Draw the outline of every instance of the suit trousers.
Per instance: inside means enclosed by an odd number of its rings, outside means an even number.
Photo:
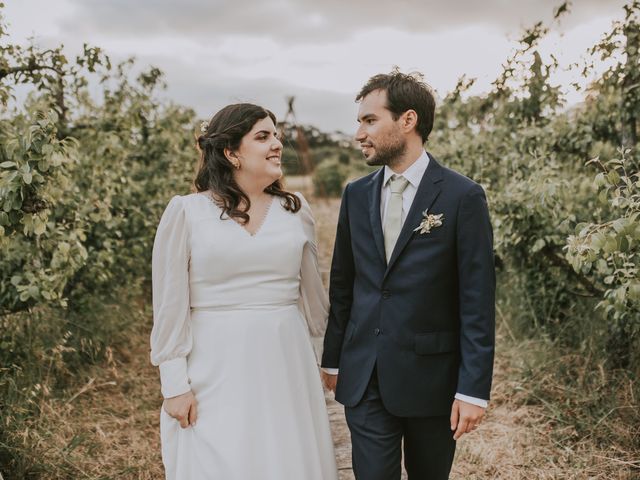
[[[450,426],[449,416],[425,417],[402,417],[394,416],[386,410],[379,391],[377,370],[374,366],[372,375],[363,397],[355,407],[345,407],[345,414],[352,441],[352,460],[354,473],[357,480],[401,480],[401,471],[402,451],[404,447],[404,464],[409,480],[447,480],[452,466],[456,446]]]

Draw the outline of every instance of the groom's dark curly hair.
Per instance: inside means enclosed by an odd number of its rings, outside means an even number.
[[[425,143],[433,127],[435,107],[435,98],[432,90],[423,80],[423,75],[417,72],[402,74],[397,67],[387,74],[378,74],[370,78],[357,95],[356,102],[358,102],[375,90],[384,90],[387,94],[387,108],[391,113],[394,120],[408,110],[414,110],[417,114],[417,122],[416,129]]]

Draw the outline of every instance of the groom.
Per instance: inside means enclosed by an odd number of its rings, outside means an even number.
[[[373,76],[356,96],[359,104],[357,139],[368,164],[383,168],[347,185],[343,194],[331,271],[330,290],[331,305],[322,361],[324,383],[345,407],[345,416],[351,433],[353,470],[358,480],[400,480],[403,444],[404,463],[410,480],[448,479],[457,439],[479,426],[490,395],[494,350],[494,304],[495,282],[492,233],[484,190],[475,182],[441,165],[422,148],[433,126],[435,102],[431,90],[416,76],[395,72]]]

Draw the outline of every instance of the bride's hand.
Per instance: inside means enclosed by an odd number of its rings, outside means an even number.
[[[190,391],[178,396],[169,398],[164,400],[163,407],[168,414],[179,422],[181,427],[184,428],[195,425],[197,414],[197,403],[195,397],[191,391]]]

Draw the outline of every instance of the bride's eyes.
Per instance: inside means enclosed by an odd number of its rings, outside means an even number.
[[[256,138],[260,141],[265,141],[269,139],[270,135],[265,133],[263,134],[259,134]],[[275,133],[273,135],[274,138],[278,139],[278,135],[279,134]]]

